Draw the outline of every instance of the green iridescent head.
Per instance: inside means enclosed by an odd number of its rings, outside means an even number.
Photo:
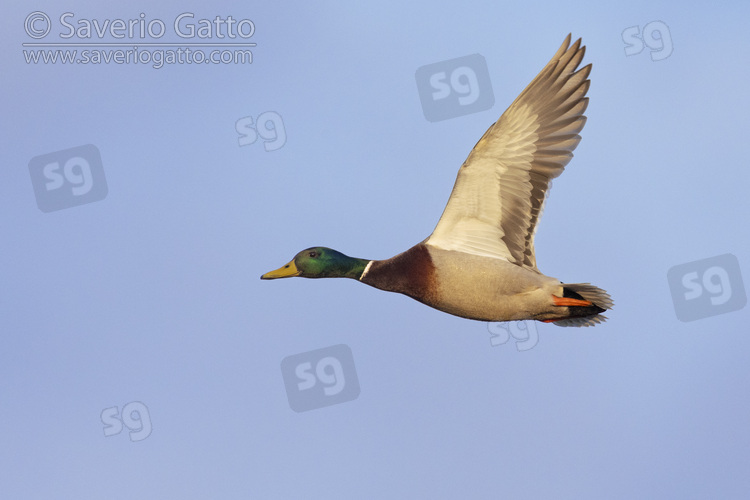
[[[261,275],[261,279],[273,279],[298,276],[309,278],[325,278],[344,277],[359,279],[367,264],[368,260],[349,257],[338,251],[324,247],[312,247],[298,253],[292,261],[278,269]]]

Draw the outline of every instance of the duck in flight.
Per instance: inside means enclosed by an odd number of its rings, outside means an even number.
[[[289,277],[324,278],[347,277],[386,291],[401,293],[436,309],[464,318],[483,321],[539,320],[561,326],[590,326],[605,321],[603,313],[614,305],[606,291],[587,283],[565,284],[540,272],[535,259],[534,238],[551,180],[561,174],[581,139],[579,135],[584,126],[591,64],[578,69],[586,51],[579,38],[573,45],[569,34],[551,60],[479,140],[460,169],[447,205],[432,234],[425,240],[390,259],[376,260],[353,258],[327,247],[312,247],[298,253],[291,262],[260,277],[265,280]]]

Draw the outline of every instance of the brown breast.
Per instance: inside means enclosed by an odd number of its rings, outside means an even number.
[[[437,286],[435,268],[428,249],[424,244],[420,243],[405,251],[389,259],[380,261],[373,261],[367,273],[362,277],[361,281],[369,285],[383,290],[402,293],[429,305],[434,304],[437,299]]]

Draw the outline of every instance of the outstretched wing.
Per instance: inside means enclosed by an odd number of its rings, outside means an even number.
[[[581,139],[579,135],[587,119],[583,114],[589,102],[585,95],[589,87],[590,64],[576,71],[586,52],[579,38],[571,47],[569,34],[560,48],[544,68],[478,142],[460,169],[448,203],[434,231],[425,243],[436,247],[482,256],[503,259],[538,272],[534,251],[534,236],[551,180],[561,174]]]

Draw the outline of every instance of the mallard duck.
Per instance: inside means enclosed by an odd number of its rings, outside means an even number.
[[[610,296],[603,290],[587,283],[565,284],[540,272],[535,259],[534,238],[551,180],[561,174],[581,139],[578,135],[584,126],[591,64],[578,69],[586,51],[579,38],[571,47],[569,34],[551,60],[477,143],[460,169],[445,210],[431,235],[413,247],[389,259],[373,260],[354,258],[327,247],[312,247],[298,253],[291,262],[260,277],[266,280],[296,276],[310,278],[351,278],[382,290],[401,293],[434,308],[459,317],[488,322],[519,320],[537,320],[561,326],[591,326],[607,319],[601,313],[614,306]]]

